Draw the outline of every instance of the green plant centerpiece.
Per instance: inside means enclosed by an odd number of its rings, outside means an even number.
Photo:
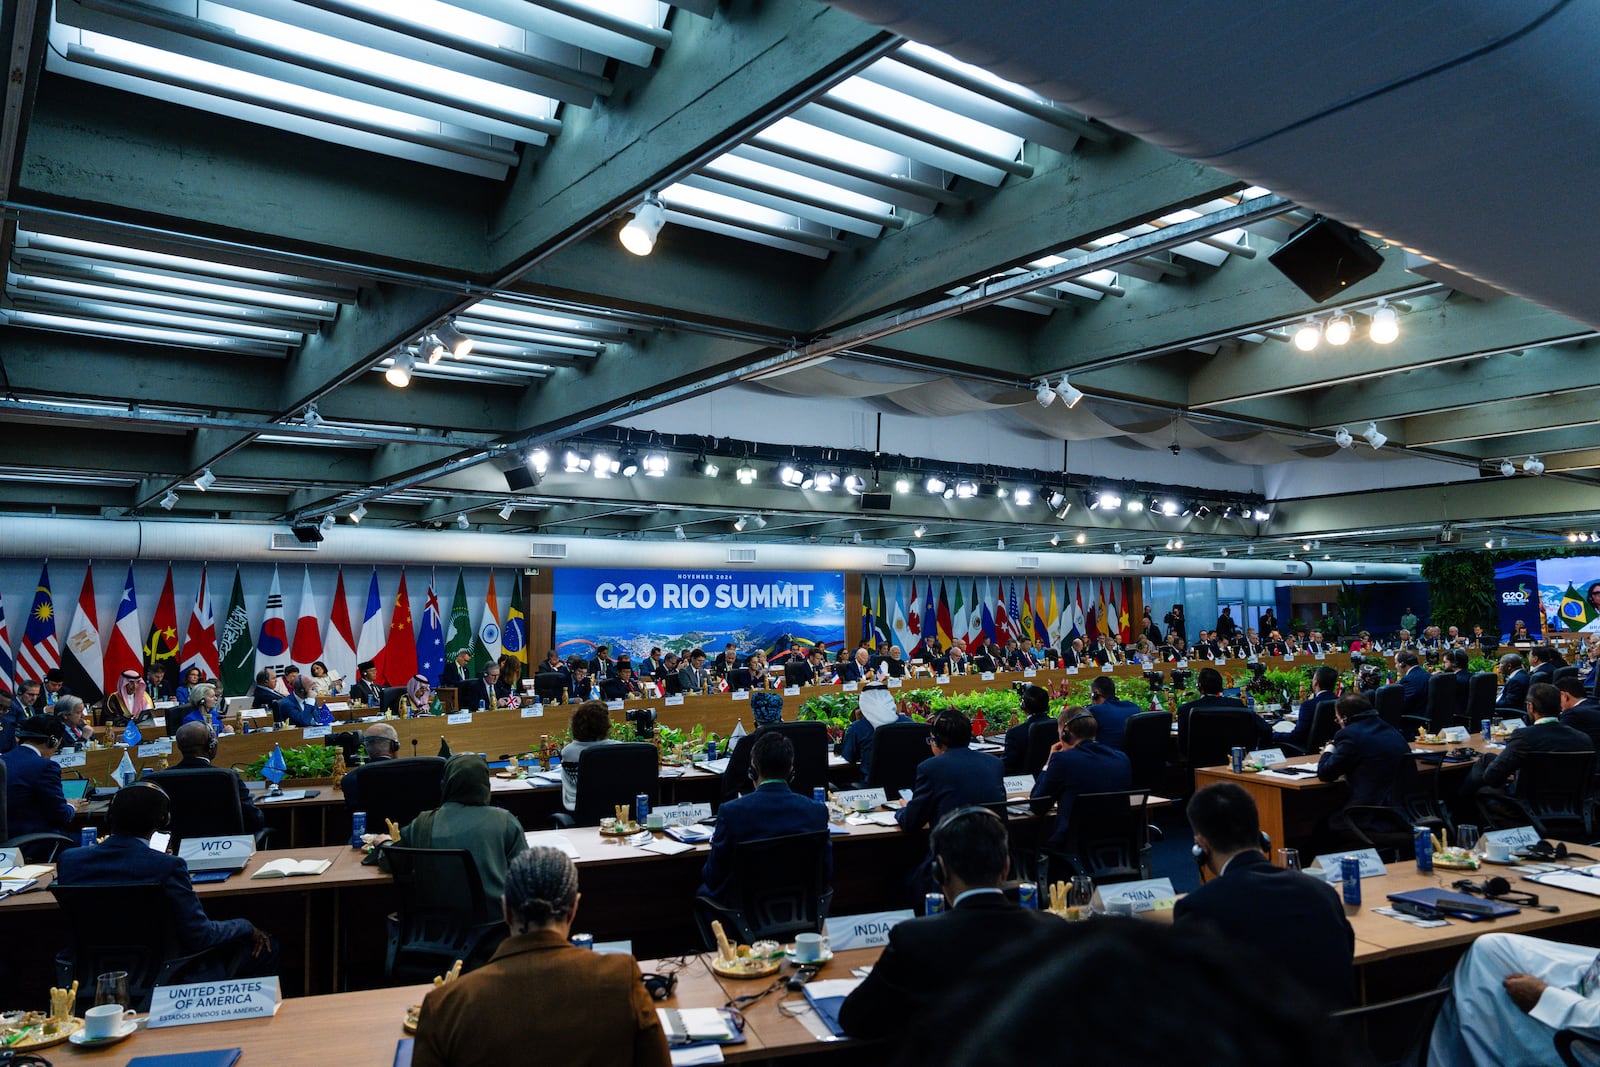
[[[308,745],[281,749],[288,779],[319,779],[332,777],[335,762],[342,749],[335,746]],[[245,777],[253,779],[263,779],[262,769],[270,756],[269,752],[257,758],[245,768]]]

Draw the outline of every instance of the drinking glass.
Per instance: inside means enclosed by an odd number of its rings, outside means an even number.
[[[1470,824],[1459,824],[1457,831],[1457,845],[1461,848],[1471,852],[1476,850],[1479,841],[1480,831],[1478,826]]]
[[[101,974],[96,979],[94,1006],[110,1005],[123,1006],[127,1005],[128,987],[128,973],[124,971],[114,971]]]
[[[1075,875],[1072,880],[1068,902],[1068,906],[1085,907],[1091,904],[1095,889],[1093,878],[1086,875]]]
[[[1278,865],[1288,870],[1297,871],[1301,869],[1300,855],[1297,848],[1281,848],[1277,850]]]

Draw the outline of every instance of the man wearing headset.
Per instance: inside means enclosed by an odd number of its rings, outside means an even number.
[[[65,850],[58,859],[57,882],[69,885],[152,883],[162,886],[181,954],[190,955],[237,939],[250,954],[236,970],[219,962],[182,975],[185,982],[277,974],[277,946],[273,938],[244,919],[209,920],[191,884],[185,860],[157,851],[149,846],[150,837],[169,823],[169,797],[159,786],[141,781],[118,791],[107,812],[110,834],[96,845]]]
[[[1009,872],[1009,846],[1005,824],[996,814],[982,807],[965,807],[949,813],[932,832],[933,871],[948,908],[940,914],[902,921],[890,931],[888,945],[862,984],[846,998],[839,1015],[841,1027],[851,1036],[862,1038],[892,1037],[908,1030],[945,989],[935,976],[946,973],[955,959],[965,968],[1051,931],[1061,924],[1043,911],[1022,908],[1004,896],[1001,887]]]
[[[750,778],[756,785],[752,792],[720,805],[708,857],[703,868],[700,894],[720,900],[727,899],[732,887],[733,852],[739,843],[793,834],[827,831],[828,819],[826,806],[792,791],[789,782],[793,774],[794,746],[788,738],[773,730],[758,730],[751,746]],[[825,844],[829,882],[832,874],[831,842]]]
[[[1280,957],[1292,947],[1293,959],[1285,969],[1330,1011],[1351,1006],[1354,993],[1353,932],[1339,897],[1327,883],[1270,863],[1264,851],[1257,810],[1249,794],[1235,783],[1221,782],[1195,792],[1186,809],[1193,833],[1195,858],[1210,879],[1176,903],[1174,924],[1208,923],[1223,936],[1265,959]]]
[[[217,735],[210,724],[194,720],[179,727],[175,738],[177,747],[182,759],[167,772],[212,769],[217,750]],[[265,825],[264,815],[256,806],[245,783],[238,773],[228,768],[220,768],[234,777],[237,788],[245,832],[253,833]]]
[[[1097,740],[1098,726],[1095,716],[1082,707],[1069,707],[1063,715],[1059,726],[1060,740],[1051,748],[1048,760],[1031,793],[1033,811],[1041,815],[1053,806],[1057,809],[1056,826],[1048,841],[1053,848],[1066,843],[1075,798],[1082,795],[1132,789],[1130,760],[1122,750],[1104,744]]]
[[[395,758],[399,750],[399,737],[393,726],[383,722],[377,722],[368,726],[362,738],[368,765]],[[340,789],[345,799],[346,810],[352,813],[365,810],[359,799],[359,775],[362,769],[358,767],[345,774],[341,780]],[[370,832],[380,832],[382,828],[371,828]]]

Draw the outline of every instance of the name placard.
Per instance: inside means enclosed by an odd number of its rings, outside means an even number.
[[[1331,881],[1342,879],[1341,861],[1345,855],[1355,855],[1360,862],[1360,875],[1362,879],[1387,875],[1387,869],[1374,847],[1353,851],[1317,856],[1314,864],[1323,871],[1326,878]]]
[[[887,797],[885,790],[880,787],[834,791],[831,796],[834,801],[847,807],[857,807],[857,801],[867,801],[876,806],[880,806],[886,803]]]
[[[20,848],[6,848],[0,850],[0,872],[22,866],[23,862]]]
[[[447,715],[447,725],[469,725],[473,720],[473,713],[469,711],[461,711]]]
[[[71,751],[62,751],[51,757],[60,767],[65,769],[86,766],[86,753],[80,749],[75,749]]]
[[[520,710],[520,718],[524,719],[544,717],[544,709],[543,705],[538,703],[524,706]]]
[[[1070,675],[1075,675],[1079,673],[1079,666],[1070,666],[1066,668],[1066,673]]]
[[[1022,674],[1025,679],[1037,677],[1037,668],[1028,667],[1023,669]]]
[[[947,685],[950,681],[950,676],[947,674],[936,676],[935,681],[937,685]]]
[[[1180,669],[1187,669],[1189,665],[1188,659],[1180,659],[1175,662],[1175,666]]]
[[[730,693],[731,700],[737,702],[747,702],[749,699],[749,691],[740,689],[742,690],[736,690]]]
[[[712,811],[709,803],[682,803],[678,804],[659,806],[651,809],[651,815],[659,814],[663,817],[665,825],[672,826],[692,824],[711,817]]]
[[[1506,843],[1515,848],[1521,848],[1535,844],[1540,839],[1538,834],[1532,826],[1523,826],[1496,830],[1487,831],[1481,836],[1486,840]]]
[[[797,684],[792,686],[785,686],[782,691],[785,696],[795,696],[800,694],[800,688]]]
[[[239,1019],[270,1017],[276,1014],[281,1000],[278,976],[264,978],[198,983],[175,986],[159,986],[154,990],[147,1027],[151,1029]]]
[[[841,692],[854,692],[859,690],[859,683],[854,681],[848,681],[841,684]]]
[[[255,851],[254,835],[227,836],[183,839],[179,845],[178,854],[192,871],[239,869],[246,865]]]
[[[1285,761],[1286,757],[1282,749],[1274,748],[1248,752],[1245,757],[1245,762],[1256,762],[1269,767]]]
[[[136,755],[142,758],[170,755],[172,751],[171,738],[164,738],[140,744],[137,748]]]
[[[1100,887],[1095,894],[1100,904],[1100,910],[1110,910],[1111,904],[1124,903],[1130,905],[1135,913],[1172,908],[1177,895],[1170,879],[1162,878],[1114,884]]]
[[[1005,792],[1008,796],[1017,795],[1030,795],[1037,779],[1032,775],[1017,775],[1007,776],[1003,779]]]
[[[1099,669],[1101,673],[1111,673],[1114,667],[1110,664],[1102,664]]]
[[[849,916],[830,917],[825,922],[825,928],[832,951],[884,946],[888,943],[889,933],[898,922],[914,917],[910,909]]]
[[[684,702],[684,697],[680,694],[666,696],[663,700],[663,706],[681,706]]]
[[[624,701],[620,699],[616,700],[610,700],[606,702],[606,707],[608,711],[620,711],[624,710]]]
[[[995,673],[991,671],[987,671],[980,674],[980,680],[991,681],[995,679]]]
[[[305,727],[302,732],[303,739],[309,740],[329,737],[332,733],[332,725],[321,725],[323,726]]]
[[[902,687],[903,679],[895,677],[889,677],[885,679],[886,687],[890,689],[897,689]]]

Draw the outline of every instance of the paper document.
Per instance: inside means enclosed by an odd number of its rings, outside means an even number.
[[[720,775],[726,772],[730,759],[729,757],[725,757],[715,760],[696,762],[696,766],[713,773]]]
[[[655,839],[642,845],[640,850],[646,852],[669,856],[691,851],[695,849],[693,845],[680,842],[669,839]]]
[[[562,833],[547,831],[529,831],[524,834],[528,848],[541,847],[548,847],[558,849],[571,858],[578,859],[581,855],[569,837]]]

